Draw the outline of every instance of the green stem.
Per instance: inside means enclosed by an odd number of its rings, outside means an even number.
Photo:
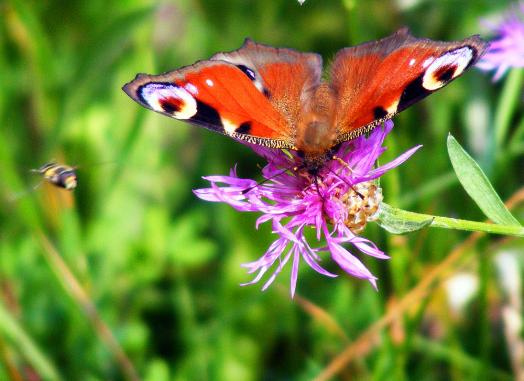
[[[514,69],[509,73],[504,86],[497,109],[494,121],[496,152],[500,152],[500,148],[504,145],[511,124],[511,120],[518,105],[520,98],[521,91],[524,80],[524,70],[520,69]]]
[[[518,154],[519,150],[521,150],[524,145],[524,118],[522,118],[518,124],[517,127],[514,132],[509,143],[509,147],[510,155],[515,155],[516,152]]]
[[[388,230],[397,233],[404,233],[428,226],[440,228],[470,231],[476,231],[494,234],[508,235],[520,237],[524,237],[524,227],[515,225],[506,225],[486,223],[431,215],[412,212],[392,207],[386,203],[382,203],[379,216],[379,223]],[[399,229],[393,230],[390,227],[399,227]],[[398,230],[402,228],[405,230]]]
[[[495,234],[510,235],[520,237],[524,237],[524,228],[517,226],[500,225],[480,222],[436,216],[411,212],[405,212],[414,222],[422,222],[429,219],[433,219],[429,226],[433,227],[471,231],[478,231]]]

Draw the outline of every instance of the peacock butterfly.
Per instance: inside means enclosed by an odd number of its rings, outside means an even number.
[[[457,42],[443,42],[413,37],[407,28],[402,28],[389,37],[342,49],[336,55],[329,71],[330,81],[322,80],[322,57],[314,53],[302,53],[288,48],[275,48],[246,39],[242,47],[235,51],[216,54],[209,59],[160,75],[138,74],[135,79],[124,86],[123,90],[138,103],[159,113],[216,131],[242,141],[267,147],[296,150],[303,159],[302,167],[311,172],[317,171],[338,144],[363,134],[452,81],[478,60],[489,45],[479,37],[473,36]]]

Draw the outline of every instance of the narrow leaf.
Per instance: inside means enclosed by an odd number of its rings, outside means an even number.
[[[497,224],[520,226],[519,222],[513,216],[506,207],[498,195],[478,164],[474,160],[461,146],[452,135],[449,135],[447,142],[448,152],[452,165],[459,180],[463,187],[471,198],[472,198],[487,217]]]

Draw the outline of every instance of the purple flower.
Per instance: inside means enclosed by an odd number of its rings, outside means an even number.
[[[383,127],[374,129],[368,137],[363,136],[342,144],[335,155],[336,159],[328,160],[315,176],[304,170],[292,168],[302,161],[295,152],[287,152],[250,145],[256,153],[267,159],[268,163],[262,170],[262,176],[266,179],[263,183],[237,177],[236,169],[232,169],[229,176],[209,176],[204,178],[211,183],[211,187],[193,191],[199,198],[209,201],[227,203],[237,210],[262,213],[255,226],[271,220],[273,231],[278,237],[260,259],[243,265],[250,274],[257,274],[249,284],[257,283],[272,267],[273,272],[266,281],[262,289],[266,289],[288,262],[292,262],[290,296],[295,294],[300,259],[319,273],[331,277],[338,276],[321,267],[320,262],[323,253],[330,253],[332,259],[345,271],[354,277],[366,279],[376,288],[376,278],[354,254],[355,251],[381,259],[389,258],[373,242],[356,234],[364,229],[366,223],[376,216],[382,197],[381,190],[375,180],[387,171],[399,165],[410,157],[420,146],[414,147],[389,163],[375,168],[376,159],[386,150],[382,146],[383,140],[393,127],[393,122],[387,121]],[[312,228],[316,231],[315,246],[306,239],[306,230]],[[352,245],[353,253],[347,249],[344,244]]]
[[[492,41],[488,50],[477,64],[477,67],[483,70],[490,71],[495,70],[494,81],[498,80],[512,67],[524,67],[524,3],[521,3],[517,6],[514,5],[512,9],[508,11],[501,22],[497,24],[492,22],[485,21],[482,23],[496,35],[493,41]]]

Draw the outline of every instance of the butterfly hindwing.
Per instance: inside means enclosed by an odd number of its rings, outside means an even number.
[[[488,45],[478,37],[474,36],[458,42],[442,42],[416,38],[411,35],[407,29],[403,28],[387,38],[344,49],[338,52],[331,68],[331,83],[334,93],[336,105],[335,113],[338,142],[349,140],[363,131],[368,130],[444,86],[459,76],[469,67],[475,63]]]

